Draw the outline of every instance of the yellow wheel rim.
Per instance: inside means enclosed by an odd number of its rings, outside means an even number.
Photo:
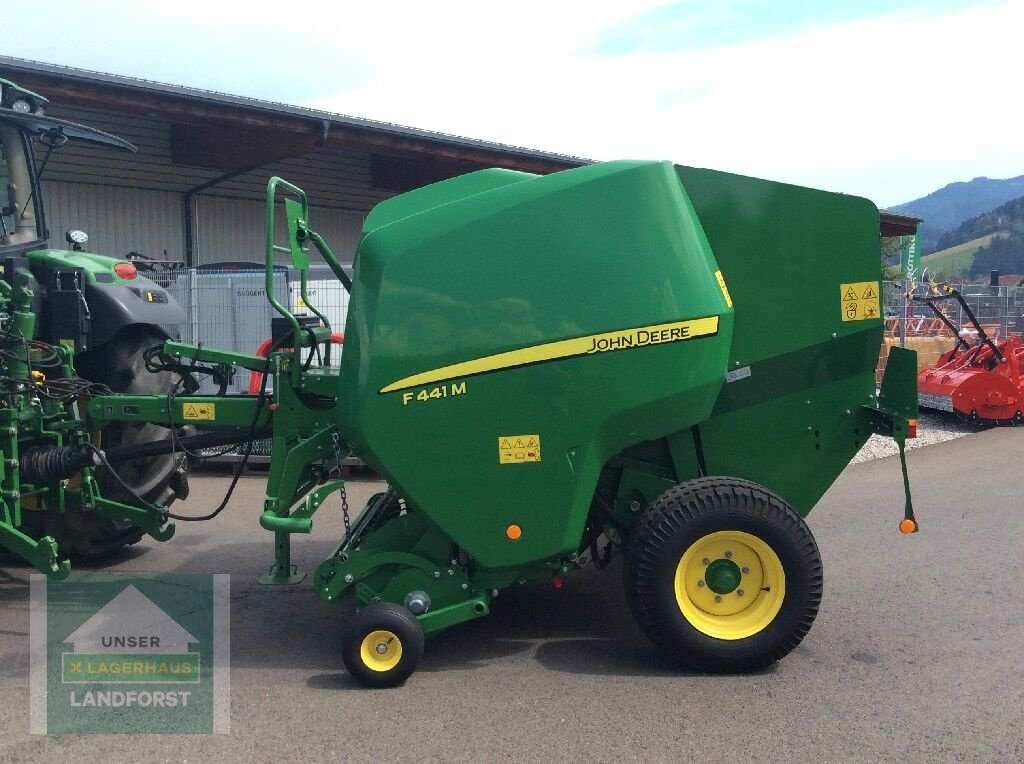
[[[402,654],[402,645],[400,639],[392,632],[385,630],[376,630],[371,632],[363,639],[360,649],[361,660],[365,666],[374,671],[385,672],[394,668],[400,661]]]
[[[778,556],[769,545],[756,536],[741,531],[719,531],[700,538],[684,551],[676,569],[674,586],[677,603],[683,615],[692,626],[708,636],[726,640],[738,640],[757,634],[768,626],[780,611],[785,596],[785,574]]]

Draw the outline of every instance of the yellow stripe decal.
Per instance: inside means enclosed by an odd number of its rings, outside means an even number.
[[[424,372],[400,379],[382,388],[379,392],[383,394],[407,388],[427,385],[453,379],[567,358],[682,341],[715,335],[718,331],[719,316],[710,316],[702,318],[630,328],[541,344],[466,361]]]
[[[731,296],[726,283],[720,269],[714,273],[728,307],[732,308],[733,304]]]

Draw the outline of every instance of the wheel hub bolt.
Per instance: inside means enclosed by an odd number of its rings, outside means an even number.
[[[749,567],[744,566],[741,570],[743,574],[749,574],[750,570]]]
[[[711,561],[710,559],[705,557],[704,559],[703,557],[702,563],[705,567],[706,566],[710,565]]]
[[[742,597],[743,595],[744,597],[744,590],[742,589],[738,589],[737,591],[737,595]]]
[[[376,652],[381,655],[385,654],[387,651],[387,645],[384,643],[379,643],[376,647]]]
[[[703,588],[705,585],[705,584],[704,580],[698,580],[697,585],[699,588]]]
[[[715,597],[715,601],[716,603],[720,603],[722,601],[722,597],[720,595],[716,595]]]
[[[728,559],[731,559],[732,557],[733,556],[731,551],[726,551],[724,556]]]

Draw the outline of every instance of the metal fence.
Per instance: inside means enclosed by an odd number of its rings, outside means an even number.
[[[909,347],[918,351],[918,368],[922,369],[933,365],[940,354],[953,348],[954,342],[953,334],[928,306],[905,298],[907,287],[903,281],[884,281],[882,290],[885,325],[885,339],[879,355],[877,376],[880,380],[891,346]],[[967,283],[954,284],[987,334],[996,340],[1024,333],[1024,286],[991,286]],[[948,319],[965,334],[970,335],[973,330],[962,306],[955,300],[943,302],[941,308]]]
[[[143,271],[143,275],[162,285],[186,311],[186,321],[179,329],[181,341],[219,349],[255,354],[263,343],[271,337],[271,319],[278,315],[267,300],[265,268],[252,264],[235,264],[192,268],[182,267]],[[310,267],[308,274],[306,291],[310,304],[327,318],[335,332],[344,333],[349,297],[341,283],[327,267]],[[302,299],[298,271],[278,265],[272,276],[272,293],[279,303],[294,314],[313,314]],[[238,369],[225,390],[229,394],[247,393],[250,381],[250,372]],[[249,460],[252,464],[269,461],[271,440],[255,441]],[[206,456],[220,460],[238,460],[244,452],[244,446],[224,451],[223,447],[202,451]],[[219,387],[208,377],[200,377],[200,394],[216,394]],[[331,366],[339,365],[343,346],[331,349]],[[354,459],[347,464],[360,464]]]
[[[238,352],[256,353],[260,345],[271,336],[271,319],[278,315],[267,300],[265,269],[200,267],[179,269],[148,275],[158,280],[186,311],[186,323],[180,328],[181,341]],[[328,318],[333,330],[343,333],[348,306],[348,294],[329,268],[310,268],[307,285],[308,301]],[[313,314],[301,298],[298,272],[280,265],[273,274],[273,294],[278,302],[296,314]],[[228,393],[242,393],[248,389],[249,374],[241,371],[228,386]],[[212,382],[205,380],[200,391],[205,394],[217,391]],[[331,354],[332,364],[336,364],[340,358],[340,350]]]

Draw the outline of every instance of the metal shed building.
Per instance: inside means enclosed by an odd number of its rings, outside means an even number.
[[[586,160],[242,97],[0,56],[0,74],[51,99],[47,114],[96,127],[129,140],[139,149],[137,155],[69,143],[48,158],[42,186],[51,238],[58,247],[65,229],[80,228],[90,233],[90,250],[121,257],[131,252],[196,265],[228,261],[262,261],[264,245],[264,196],[267,177],[280,174],[306,189],[313,204],[312,222],[344,261],[351,261],[365,215],[373,205],[391,195],[473,170],[495,166],[545,173],[585,164]]]

